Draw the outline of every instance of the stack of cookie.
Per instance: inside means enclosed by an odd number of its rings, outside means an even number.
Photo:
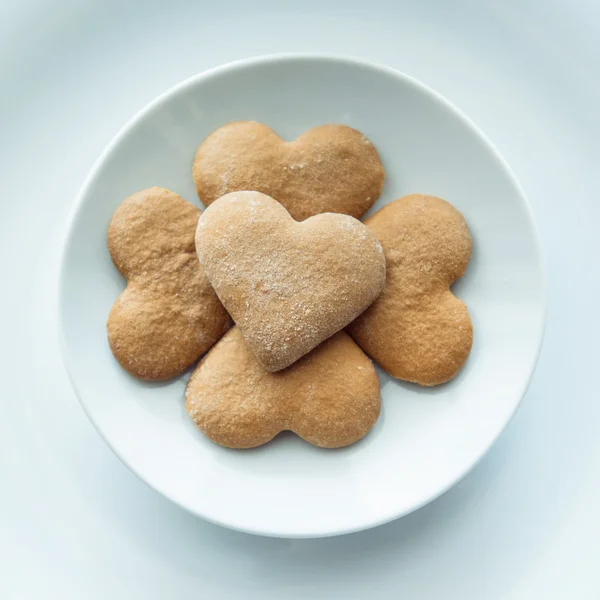
[[[471,254],[471,237],[462,215],[448,203],[433,196],[413,195],[393,201],[361,224],[359,220],[381,195],[385,172],[374,145],[353,128],[333,124],[315,128],[288,144],[264,124],[237,121],[221,127],[202,142],[194,159],[193,174],[200,199],[208,206],[204,213],[174,193],[157,187],[135,193],[121,204],[108,227],[108,246],[114,263],[128,284],[113,306],[107,323],[109,344],[118,362],[133,376],[147,380],[163,380],[178,376],[200,359],[187,384],[186,409],[200,430],[212,440],[227,447],[248,448],[266,443],[283,430],[290,430],[319,447],[340,447],[357,442],[373,427],[380,413],[379,382],[370,357],[393,377],[431,387],[452,379],[465,362],[472,345],[472,325],[465,305],[450,292],[450,285],[464,273]]]

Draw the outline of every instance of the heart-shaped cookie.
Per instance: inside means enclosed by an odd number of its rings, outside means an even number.
[[[200,210],[174,193],[162,188],[155,187],[136,193],[124,200],[114,214],[108,229],[108,247],[115,266],[127,280],[127,287],[112,306],[107,324],[108,338],[112,352],[123,368],[136,377],[149,380],[167,379],[180,374],[192,364],[218,340],[231,324],[229,317],[211,287],[195,254],[194,236]]]
[[[380,395],[378,378],[371,362],[346,333],[339,332],[287,369],[273,374],[264,370],[246,344],[238,328],[234,326],[201,361],[191,376],[186,389],[186,410],[198,427],[208,438],[221,445],[234,448],[250,448],[266,443],[282,431],[290,429],[307,441],[320,447],[333,448],[350,445],[365,436],[376,422],[380,412]]]
[[[291,142],[285,142],[270,128],[257,122],[244,121],[230,123],[217,129],[202,142],[197,151],[193,165],[193,175],[199,197],[206,206],[230,191],[256,190],[276,198],[296,220],[303,220],[313,215],[326,212],[347,214],[359,218],[371,207],[381,194],[385,173],[378,154],[373,144],[360,132],[345,125],[324,125],[310,130]]]
[[[361,347],[383,368],[394,377],[427,386],[437,385],[453,378],[464,364],[470,352],[473,339],[472,324],[465,304],[453,295],[449,285],[464,274],[471,255],[471,237],[465,221],[461,214],[447,202],[437,197],[415,194],[398,199],[387,205],[368,219],[365,223],[380,241],[385,251],[387,266],[387,279],[385,288],[378,300],[347,329]]]
[[[385,283],[385,260],[381,246],[375,237],[362,223],[350,216],[330,213],[314,216],[302,222],[295,221],[277,200],[258,192],[247,191],[232,193],[222,197],[206,209],[199,220],[196,236],[196,249],[207,276],[224,306],[239,327],[246,341],[262,365],[271,372],[285,368],[351,322],[377,298]]]

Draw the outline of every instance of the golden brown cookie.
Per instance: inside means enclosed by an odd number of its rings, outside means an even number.
[[[186,389],[186,409],[197,426],[205,435],[218,444],[233,448],[250,448],[266,443],[282,431],[290,429],[307,441],[320,447],[333,448],[350,445],[365,436],[375,424],[380,412],[380,394],[378,378],[371,362],[346,333],[340,331],[290,367],[277,373],[271,373],[264,370],[246,344],[239,329],[234,326],[201,361],[191,376]]]
[[[198,147],[193,166],[193,175],[199,197],[205,205],[209,205],[221,196],[233,191],[256,190],[276,198],[290,213],[294,219],[301,221],[313,215],[328,212],[343,213],[359,218],[371,207],[381,194],[385,173],[378,154],[373,144],[361,133],[345,125],[324,125],[310,130],[291,142],[285,142],[270,128],[260,123],[249,121],[228,123],[214,131]]]
[[[454,281],[463,275],[471,256],[471,237],[465,221],[461,214],[446,201],[432,196],[415,194],[401,198],[385,206],[365,222],[384,247],[387,266],[386,286],[379,299],[347,329],[361,347],[383,368],[394,377],[426,386],[436,385],[452,379],[464,364],[471,350],[473,335],[472,324],[465,304],[454,296],[449,288]]]
[[[112,218],[108,231],[108,247],[114,264],[127,281],[127,287],[114,303],[107,322],[108,338],[112,352],[124,369],[138,378],[150,380],[162,380],[178,375],[191,365],[219,339],[230,325],[230,319],[214,292],[197,260],[194,244],[194,233],[201,211],[174,193],[162,188],[155,187],[134,194],[123,201]]]
[[[314,216],[302,222],[294,221],[284,207],[272,198],[259,192],[243,191],[225,195],[208,207],[199,220],[196,237],[196,249],[207,276],[223,304],[239,327],[246,341],[264,368],[275,371],[285,368],[352,321],[376,299],[385,284],[385,261],[381,246],[375,237],[362,223],[350,216],[330,213]]]

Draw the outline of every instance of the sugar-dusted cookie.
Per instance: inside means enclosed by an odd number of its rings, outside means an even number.
[[[465,304],[453,295],[449,288],[454,281],[463,275],[471,256],[471,237],[465,221],[461,214],[446,201],[436,197],[416,194],[401,198],[385,206],[371,217],[365,223],[381,242],[385,252],[387,267],[387,279],[385,288],[379,299],[349,327],[348,331],[362,348],[383,368],[394,377],[426,386],[436,385],[452,379],[464,364],[471,349],[473,337],[472,324]]]
[[[194,236],[200,210],[174,193],[162,188],[156,187],[136,193],[124,200],[113,216],[108,229],[108,247],[115,266],[127,280],[127,287],[114,303],[107,322],[108,338],[112,352],[124,369],[138,378],[150,380],[168,379],[181,373],[192,364],[221,337],[230,325],[230,319],[214,292],[197,260],[194,244]]]
[[[244,190],[256,190],[276,198],[296,220],[303,220],[313,215],[326,212],[344,213],[359,218],[371,207],[381,194],[385,173],[378,154],[373,144],[361,133],[345,125],[324,125],[310,130],[291,142],[285,142],[272,129],[260,123],[249,121],[228,123],[214,131],[199,145],[193,165],[193,175],[200,198],[207,206],[226,193]]]
[[[314,216],[302,222],[295,221],[280,203],[260,192],[245,191],[232,193],[222,197],[206,209],[199,220],[196,236],[196,249],[207,276],[223,304],[239,327],[246,341],[262,365],[271,372],[285,368],[351,322],[377,298],[385,282],[385,260],[381,246],[375,237],[362,223],[350,216],[330,213]]]
[[[378,378],[371,362],[346,333],[340,331],[287,369],[276,373],[267,372],[259,363],[245,342],[239,328],[233,327],[201,361],[191,376],[186,389],[186,409],[198,428],[214,442],[231,448],[250,448],[266,443],[282,431],[291,430],[312,444],[327,448],[347,446],[359,440],[371,430],[380,413],[380,394]]]

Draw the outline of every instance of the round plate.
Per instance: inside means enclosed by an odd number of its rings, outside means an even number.
[[[542,338],[545,299],[539,244],[527,201],[505,162],[475,126],[444,99],[409,77],[385,67],[337,57],[284,55],[244,61],[209,71],[180,84],[146,107],[121,131],[99,159],[77,199],[64,248],[60,287],[60,313],[63,352],[70,377],[86,412],[110,447],[138,476],[169,499],[201,517],[232,528],[265,535],[303,537],[334,535],[372,527],[406,514],[440,495],[468,472],[492,444],[513,415],[530,379]],[[475,327],[474,345],[469,361],[454,381],[428,390],[396,381],[380,371],[383,412],[373,431],[363,441],[344,449],[323,451],[288,433],[261,448],[239,451],[222,448],[203,438],[184,410],[185,376],[168,383],[151,384],[137,381],[122,370],[112,356],[106,339],[105,322],[112,304],[125,285],[112,264],[106,246],[106,232],[111,215],[126,195],[154,185],[168,188],[197,203],[190,167],[197,144],[215,128],[232,120],[257,120],[268,124],[287,140],[323,123],[343,123],[359,129],[375,143],[387,171],[384,193],[372,211],[407,193],[430,193],[447,199],[465,215],[473,237],[473,256],[465,277],[454,286],[455,293],[467,303]]]

